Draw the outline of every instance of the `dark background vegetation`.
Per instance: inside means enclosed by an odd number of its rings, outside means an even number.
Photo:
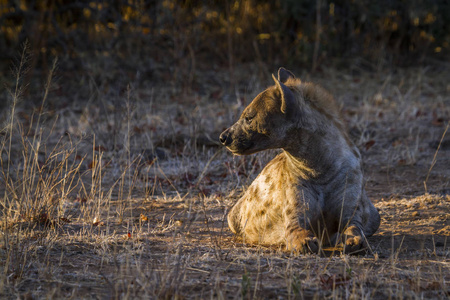
[[[94,77],[97,72],[109,72],[108,80],[112,82],[144,82],[156,85],[164,82],[183,86],[187,90],[198,89],[198,72],[229,69],[229,86],[233,86],[234,70],[237,64],[258,63],[262,70],[271,72],[280,65],[301,67],[311,71],[319,71],[322,65],[344,68],[357,57],[359,63],[370,69],[397,66],[416,66],[429,60],[444,60],[450,46],[450,2],[443,0],[382,0],[378,1],[330,0],[289,0],[267,1],[245,0],[239,1],[205,0],[201,1],[177,0],[126,0],[104,1],[81,0],[0,0],[0,66],[4,76],[9,77],[8,69],[13,58],[17,57],[24,42],[28,41],[31,50],[30,67],[35,76],[50,69],[54,58],[58,56],[60,75],[70,80],[70,85],[74,88],[84,83],[76,79],[77,74],[88,73]]]

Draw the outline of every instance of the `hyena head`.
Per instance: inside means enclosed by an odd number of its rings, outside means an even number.
[[[297,102],[293,93],[285,84],[288,80],[296,80],[294,75],[289,71],[281,67],[278,72],[278,80],[272,75],[275,82],[275,86],[270,87],[258,95],[245,109],[236,123],[220,134],[220,142],[230,150],[233,154],[242,155],[250,154],[267,149],[283,148],[285,144],[285,140],[286,132],[295,125],[297,110]]]

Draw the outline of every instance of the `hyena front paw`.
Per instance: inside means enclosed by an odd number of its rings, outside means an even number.
[[[288,238],[287,244],[286,246],[287,250],[302,253],[317,253],[319,250],[319,241],[310,230],[298,229],[293,231]]]
[[[358,252],[367,248],[367,246],[366,241],[362,232],[357,226],[352,225],[347,228],[344,232],[344,253],[349,254]]]

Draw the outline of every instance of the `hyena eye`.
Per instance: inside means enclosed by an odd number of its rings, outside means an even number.
[[[245,120],[247,123],[251,123],[251,122],[253,119],[253,117],[247,116],[246,115]]]

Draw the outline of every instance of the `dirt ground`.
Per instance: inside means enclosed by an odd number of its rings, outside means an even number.
[[[35,299],[39,298],[108,299],[112,298],[215,299],[449,299],[450,293],[450,134],[447,130],[450,118],[450,67],[438,66],[371,72],[358,68],[342,71],[323,69],[313,75],[291,68],[303,80],[319,83],[333,93],[341,107],[351,137],[363,155],[367,193],[381,213],[381,227],[375,235],[369,238],[370,250],[359,255],[343,255],[339,249],[329,249],[320,255],[295,255],[282,248],[248,244],[232,235],[226,224],[226,213],[264,166],[278,151],[269,151],[245,157],[235,157],[217,144],[220,132],[233,123],[252,98],[270,84],[271,77],[254,65],[236,70],[236,89],[231,93],[226,87],[227,71],[197,74],[197,83],[193,89],[185,91],[173,85],[142,84],[127,90],[125,86],[117,88],[95,80],[88,84],[92,97],[85,101],[72,101],[83,96],[83,92],[68,94],[57,84],[49,95],[49,106],[38,123],[39,111],[34,113],[19,107],[15,110],[17,127],[10,147],[4,139],[2,150],[3,172],[10,160],[11,186],[5,186],[3,205],[17,201],[12,195],[26,189],[42,191],[28,194],[34,196],[13,207],[18,209],[42,200],[52,204],[53,211],[41,210],[33,217],[3,211],[0,251],[2,274],[0,278],[0,294],[2,298]],[[42,126],[38,147],[34,132],[26,129]],[[8,121],[6,109],[1,120]],[[39,168],[30,169],[34,161]]]

